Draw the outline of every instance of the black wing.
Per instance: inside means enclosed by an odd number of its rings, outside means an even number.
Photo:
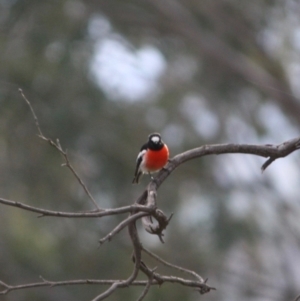
[[[136,160],[136,167],[133,181],[131,182],[134,183],[138,183],[139,179],[142,174],[142,173],[139,169],[145,153],[148,147],[148,143],[145,143],[141,148]]]

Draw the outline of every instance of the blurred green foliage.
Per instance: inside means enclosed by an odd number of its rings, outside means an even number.
[[[185,150],[205,144],[231,142],[254,143],[280,143],[298,134],[300,109],[296,81],[299,62],[299,20],[300,4],[296,1],[183,1],[153,0],[67,1],[0,0],[0,197],[47,209],[74,212],[93,209],[92,204],[70,172],[60,166],[64,161],[59,153],[37,137],[37,131],[30,111],[17,89],[22,88],[36,111],[43,133],[53,139],[59,138],[62,148],[67,149],[71,161],[101,207],[109,208],[133,203],[148,182],[146,175],[139,186],[131,186],[137,152],[149,133],[159,131],[169,146],[172,156]],[[166,241],[164,245],[140,229],[143,242],[148,248],[174,263],[195,270],[219,290],[202,297],[206,300],[291,300],[299,291],[299,271],[294,267],[299,260],[299,188],[298,155],[274,163],[264,175],[260,175],[261,159],[237,155],[221,156],[190,161],[169,177],[159,190],[159,206],[167,213],[174,212],[174,217],[166,232]],[[40,281],[39,276],[55,281],[73,279],[125,279],[132,271],[131,248],[127,232],[123,231],[110,242],[98,248],[98,240],[110,231],[124,216],[95,219],[36,218],[35,214],[12,208],[0,206],[0,280],[12,285]],[[22,290],[0,296],[0,300],[90,300],[105,289],[100,286],[65,287]],[[127,51],[130,58],[141,59],[145,49],[152,50],[145,63],[155,55],[160,58],[162,71],[151,76],[140,65],[133,70],[151,87],[143,94],[137,97],[138,85],[126,72],[129,63],[112,56],[100,56],[106,41],[114,41]],[[152,288],[146,300],[199,300],[197,292],[181,286],[166,284],[159,288]],[[142,288],[125,288],[116,292],[109,300],[136,300]],[[112,70],[99,80],[97,73],[103,72],[114,63]],[[128,93],[123,92],[121,84],[129,85]],[[172,274],[176,272],[161,268]]]

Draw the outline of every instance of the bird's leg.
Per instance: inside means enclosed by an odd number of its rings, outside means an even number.
[[[150,176],[151,180],[154,180],[154,178],[149,171],[148,174]]]

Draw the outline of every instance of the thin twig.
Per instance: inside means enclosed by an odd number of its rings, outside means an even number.
[[[149,276],[153,277],[153,284],[157,284],[156,283],[160,286],[165,282],[176,283],[189,287],[194,287],[200,294],[204,294],[209,292],[211,290],[216,290],[215,288],[208,285],[207,284],[207,279],[203,281],[194,281],[186,279],[180,277],[170,276],[161,275],[157,273],[152,273],[150,269],[144,264],[141,264],[140,268],[149,278]],[[150,275],[153,274],[152,276]]]
[[[25,101],[29,107],[33,116],[34,120],[40,136],[44,136],[41,130],[38,119],[29,100],[28,100],[23,91],[20,87],[19,90],[19,91],[22,97]]]
[[[128,226],[128,224],[137,220],[144,216],[149,215],[149,213],[145,212],[139,212],[132,215],[131,215],[127,218],[121,222],[109,233],[106,236],[99,240],[99,243],[102,244],[107,241],[110,241],[114,235],[115,235],[118,233],[127,226]]]
[[[146,253],[151,257],[158,261],[159,262],[166,266],[177,270],[184,273],[191,275],[201,282],[204,282],[204,279],[199,275],[195,272],[191,270],[184,268],[181,267],[170,263],[166,261],[143,246],[142,245],[142,250]]]
[[[66,151],[63,151],[60,145],[60,143],[59,145],[60,151],[64,158],[66,163],[62,166],[65,166],[69,168],[77,180],[84,190],[85,192],[98,210],[102,210],[97,203],[92,195],[83,181],[74,168],[70,162]],[[57,140],[58,142],[59,143],[59,140]]]
[[[135,280],[138,275],[141,263],[141,244],[138,235],[135,223],[135,221],[132,221],[128,226],[129,233],[134,249],[134,256],[135,260],[134,263],[134,268],[131,275],[129,276],[127,280],[118,282],[116,282],[110,286],[111,287],[101,294],[95,297],[92,301],[99,301],[104,299],[113,293],[116,289],[122,285],[126,285],[129,286]]]
[[[144,289],[142,293],[137,300],[138,301],[142,301],[146,295],[147,295],[152,284],[153,278],[153,274],[156,269],[156,267],[151,270],[151,274],[148,277],[148,282]]]
[[[39,133],[39,137],[43,140],[48,142],[48,143],[59,151],[64,158],[65,160],[65,164],[61,165],[69,168],[69,169],[75,177],[84,190],[85,192],[98,210],[102,210],[101,209],[93,197],[85,184],[73,167],[70,162],[66,151],[63,150],[60,144],[59,139],[57,139],[56,143],[51,139],[44,136],[44,134],[42,133],[40,125],[36,114],[30,102],[26,96],[21,88],[19,88],[19,91],[22,97],[25,101],[29,107],[33,116],[37,129]]]

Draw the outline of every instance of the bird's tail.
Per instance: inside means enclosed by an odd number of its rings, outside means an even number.
[[[139,182],[140,177],[142,176],[142,172],[141,171],[137,173],[134,178],[132,182],[132,184],[138,184]]]

